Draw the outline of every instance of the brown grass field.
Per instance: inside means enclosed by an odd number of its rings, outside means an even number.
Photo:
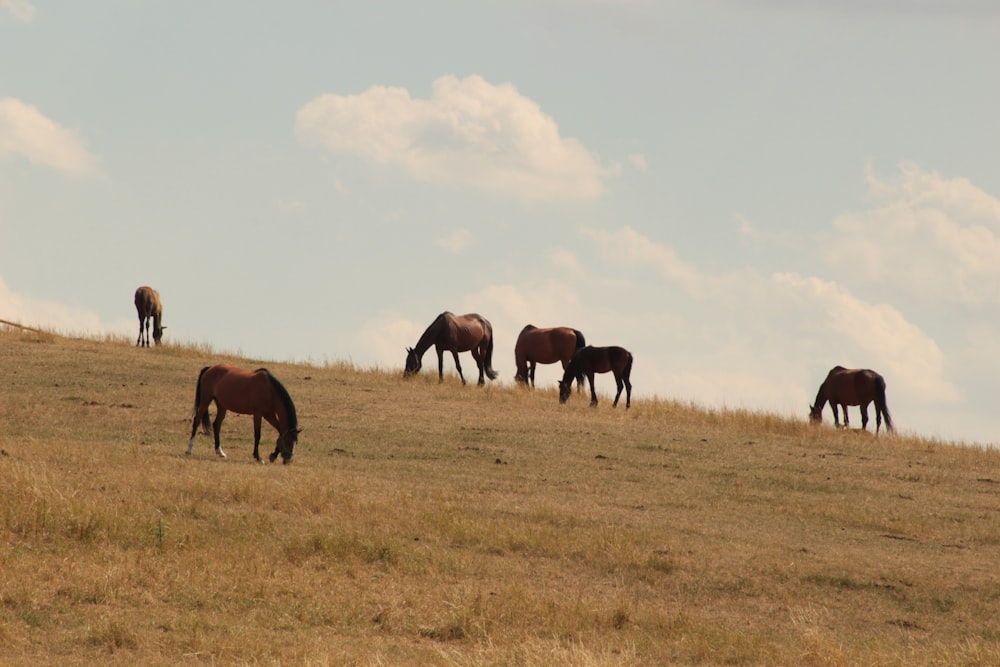
[[[628,412],[610,407],[611,378],[599,376],[603,403],[593,410],[582,394],[559,406],[555,389],[461,386],[454,374],[438,385],[435,372],[404,382],[400,369],[359,369],[346,365],[266,364],[291,392],[304,430],[291,466],[253,463],[251,418],[229,414],[222,430],[228,460],[215,459],[210,438],[199,434],[193,456],[184,457],[198,370],[223,359],[251,368],[265,364],[188,346],[136,349],[128,339],[80,340],[43,332],[0,330],[0,664],[533,665],[1000,665],[1000,452],[910,437],[882,437],[811,426],[800,420],[743,411],[704,410],[681,402],[639,399]],[[273,448],[275,432],[265,425],[264,453]]]

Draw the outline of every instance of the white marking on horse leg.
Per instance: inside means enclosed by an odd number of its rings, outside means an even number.
[[[190,438],[187,449],[185,453],[186,455],[190,455],[192,453],[194,442],[194,438]]]
[[[221,448],[221,447],[216,449],[216,451],[217,455],[221,458],[226,458],[226,454],[224,452]]]

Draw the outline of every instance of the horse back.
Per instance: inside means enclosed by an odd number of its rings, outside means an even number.
[[[134,297],[134,301],[136,308],[140,315],[152,316],[161,314],[161,305],[159,296],[157,291],[148,286],[142,286],[136,289]]]
[[[276,411],[273,391],[269,373],[263,369],[251,371],[223,363],[210,367],[202,373],[200,384],[202,400],[207,403],[214,399],[221,408],[241,414],[261,414]]]
[[[568,362],[577,350],[577,333],[573,329],[566,327],[537,328],[530,325],[521,332],[515,345],[515,358],[524,359],[544,364],[554,363],[558,361]]]
[[[488,320],[476,313],[470,313],[460,316],[456,316],[446,313],[447,317],[447,348],[460,352],[469,351],[481,344],[489,342],[492,338],[492,327]]]
[[[619,346],[598,347],[586,346],[575,353],[572,361],[584,372],[605,373],[611,371],[621,373],[631,368],[632,360],[632,354],[627,350]]]
[[[834,403],[855,406],[869,403],[875,399],[880,385],[884,385],[884,381],[881,375],[871,369],[848,369],[838,365],[830,371],[823,385],[823,389],[828,400]]]

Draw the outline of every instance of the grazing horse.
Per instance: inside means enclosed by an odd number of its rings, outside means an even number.
[[[585,338],[580,331],[568,327],[540,328],[528,324],[521,330],[515,345],[515,356],[516,368],[515,381],[534,388],[536,364],[549,364],[560,361],[564,370],[575,352],[586,345]],[[579,374],[576,378],[579,392],[583,386],[583,375]]]
[[[242,414],[253,415],[254,433],[254,459],[262,463],[259,452],[262,419],[272,425],[279,433],[274,451],[268,458],[273,463],[280,452],[284,464],[291,462],[299,432],[295,406],[285,387],[265,368],[249,371],[226,364],[219,364],[201,369],[197,382],[192,430],[186,454],[191,454],[199,421],[208,435],[209,423],[208,409],[213,400],[216,404],[217,414],[213,424],[215,451],[220,458],[226,457],[220,445],[220,429],[227,410]]]
[[[149,347],[149,327],[151,319],[153,326],[153,338],[155,345],[160,345],[163,331],[166,327],[161,325],[162,317],[162,307],[159,295],[152,287],[142,286],[136,289],[134,296],[134,303],[137,311],[139,322],[139,336],[135,345]]]
[[[420,337],[414,348],[407,348],[404,377],[418,373],[421,369],[423,355],[431,345],[435,345],[438,361],[439,381],[443,381],[443,353],[449,350],[453,356],[456,368],[463,384],[466,384],[459,360],[458,352],[471,351],[479,369],[478,385],[485,385],[484,374],[492,380],[499,375],[492,369],[493,339],[492,324],[479,314],[472,313],[458,316],[446,311],[438,316]]]
[[[613,372],[618,387],[613,406],[617,406],[623,387],[626,391],[626,409],[630,408],[631,381],[630,377],[633,361],[633,355],[625,349],[617,346],[603,347],[586,346],[575,353],[564,371],[563,379],[559,383],[559,397],[561,403],[566,403],[571,393],[572,379],[583,373],[588,378],[592,395],[591,406],[596,406],[598,401],[594,385],[594,373]]]
[[[822,410],[825,404],[829,402],[833,412],[835,424],[839,429],[838,404],[842,407],[844,419],[844,428],[849,428],[848,406],[860,406],[862,421],[862,428],[866,430],[868,421],[868,404],[874,400],[876,408],[876,435],[879,430],[884,415],[887,431],[891,432],[894,428],[886,401],[886,384],[884,378],[876,372],[869,369],[847,369],[841,366],[835,366],[828,374],[818,391],[814,405],[810,405],[810,419],[815,423],[822,422]]]

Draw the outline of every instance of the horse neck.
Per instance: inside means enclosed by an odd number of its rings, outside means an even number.
[[[419,358],[433,345],[437,342],[441,332],[446,325],[446,322],[442,314],[426,329],[414,347],[414,350]]]
[[[817,393],[813,406],[817,410],[821,410],[826,403],[828,399],[826,388],[826,383],[824,382],[820,387]]]
[[[562,381],[563,383],[570,382],[577,376],[578,372],[577,368],[579,365],[578,361],[574,356],[567,364],[564,370],[564,373]]]

